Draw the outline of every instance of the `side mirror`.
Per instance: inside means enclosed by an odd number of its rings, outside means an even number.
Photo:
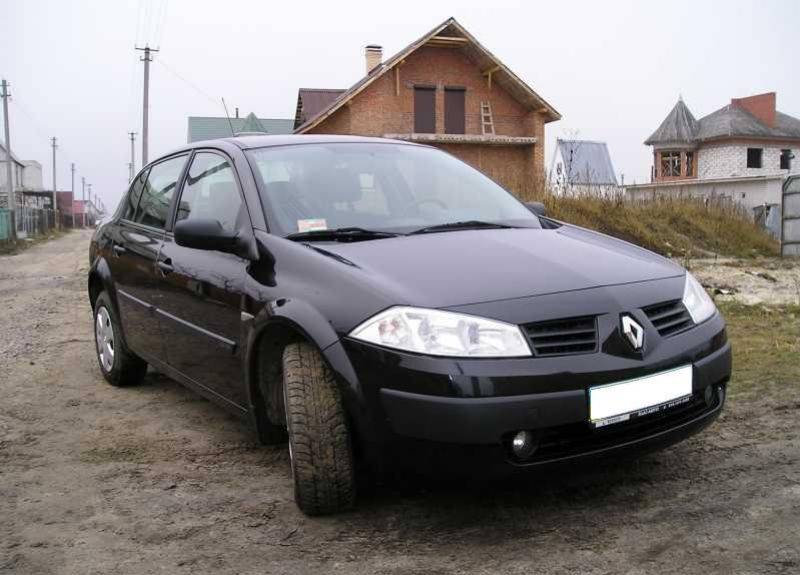
[[[538,216],[546,216],[546,210],[544,204],[540,202],[526,202],[525,204],[528,209],[533,213]]]
[[[239,232],[226,230],[217,219],[189,219],[176,222],[174,229],[174,237],[177,244],[184,247],[205,250],[212,250],[231,253],[237,253],[239,246]]]

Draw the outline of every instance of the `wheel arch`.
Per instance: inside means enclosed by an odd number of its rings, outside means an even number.
[[[111,274],[109,266],[104,258],[98,256],[93,263],[89,271],[87,286],[90,303],[93,311],[98,297],[103,290],[108,293],[113,305],[117,308],[116,295],[111,278]]]
[[[282,380],[282,350],[290,343],[304,341],[312,345],[318,350],[333,373],[343,393],[345,406],[348,416],[353,414],[352,403],[354,389],[360,402],[360,389],[352,366],[338,344],[339,336],[320,312],[305,302],[294,300],[280,300],[281,304],[268,304],[252,321],[245,354],[245,380],[250,411],[254,426],[260,437],[268,425],[282,424],[280,418],[283,413]]]

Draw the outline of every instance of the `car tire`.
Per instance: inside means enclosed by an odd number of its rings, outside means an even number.
[[[297,505],[306,515],[320,515],[334,513],[351,508],[355,502],[355,476],[350,434],[347,423],[339,389],[332,373],[315,347],[306,342],[289,344],[283,351],[284,398],[291,464]]]
[[[147,363],[143,360],[128,350],[122,340],[120,327],[114,309],[106,292],[102,292],[97,298],[94,308],[94,328],[97,359],[104,378],[112,385],[119,387],[131,386],[141,383],[147,371]]]

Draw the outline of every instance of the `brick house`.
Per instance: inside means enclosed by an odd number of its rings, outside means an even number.
[[[628,187],[627,192],[631,197],[638,198],[667,194],[710,195],[726,197],[748,208],[759,206],[780,204],[782,183],[786,176],[800,172],[800,142],[800,120],[776,110],[776,94],[772,92],[743,98],[733,98],[729,104],[697,120],[681,98],[657,129],[645,142],[653,150],[653,164],[651,168],[651,183]]]
[[[514,193],[525,194],[544,173],[544,124],[561,118],[556,110],[485,48],[454,19],[450,18],[387,60],[383,60],[381,46],[366,46],[366,75],[349,89],[299,89],[295,121],[295,134],[350,134],[385,137],[425,143],[444,149],[477,168]]]

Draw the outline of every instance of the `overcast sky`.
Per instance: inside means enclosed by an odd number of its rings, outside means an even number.
[[[624,173],[626,182],[645,180],[649,175],[650,155],[643,143],[681,95],[697,118],[711,112],[737,97],[776,90],[779,110],[800,117],[799,41],[800,1],[635,2],[429,1],[314,2],[147,0],[110,1],[0,0],[0,75],[11,83],[11,145],[19,157],[42,162],[46,188],[52,182],[50,136],[58,137],[58,189],[69,189],[69,162],[77,164],[76,190],[83,175],[111,208],[127,185],[128,131],[141,132],[142,68],[134,44],[160,47],[151,68],[150,159],[186,142],[189,115],[223,115],[220,96],[244,115],[251,111],[260,117],[294,117],[298,87],[346,88],[360,78],[364,69],[363,46],[380,43],[388,57],[451,15],[561,113],[563,120],[548,125],[545,144],[548,161],[556,137],[566,135],[607,141],[617,174]],[[137,139],[137,168],[141,150]]]

